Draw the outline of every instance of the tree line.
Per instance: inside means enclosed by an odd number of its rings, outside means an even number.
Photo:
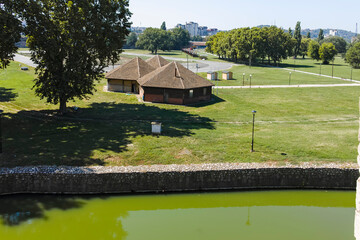
[[[168,51],[169,50],[180,50],[188,45],[190,40],[190,35],[188,31],[184,29],[180,28],[176,28],[169,30],[166,29],[166,24],[167,23],[163,22],[160,28],[147,28],[138,38],[135,44],[133,44],[136,48],[148,50],[156,54],[158,50]],[[130,39],[134,40],[134,36]],[[132,34],[128,37],[129,37],[134,34]]]

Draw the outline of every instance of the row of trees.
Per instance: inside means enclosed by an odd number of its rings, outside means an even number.
[[[226,59],[237,62],[238,61],[250,61],[260,59],[264,62],[266,60],[276,63],[284,59],[293,54],[293,50],[295,43],[288,33],[285,33],[283,29],[278,28],[274,26],[266,27],[260,28],[256,27],[252,28],[243,28],[237,29],[227,32],[220,32],[213,36],[211,36],[207,42],[207,46],[206,51],[217,55],[220,59]]]
[[[2,66],[6,66],[16,51],[15,43],[20,37],[20,32],[24,32],[28,37],[27,43],[31,51],[31,58],[37,65],[36,70],[37,76],[34,82],[34,88],[36,95],[50,103],[60,105],[60,112],[65,114],[67,101],[86,98],[95,91],[95,82],[101,79],[104,68],[110,64],[118,61],[126,37],[129,33],[130,24],[129,19],[131,15],[128,0],[109,0],[105,1],[89,0],[60,1],[56,0],[20,0],[14,1],[0,0],[0,20],[1,36],[0,53]],[[26,21],[27,26],[19,30],[19,19]]]
[[[139,37],[135,45],[137,48],[144,49],[148,50],[156,54],[159,49],[164,51],[171,50],[180,50],[188,45],[190,40],[190,35],[188,31],[180,28],[177,28],[167,31],[164,22],[160,29],[156,28],[147,28]]]

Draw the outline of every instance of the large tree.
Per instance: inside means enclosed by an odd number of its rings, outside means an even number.
[[[294,50],[294,56],[295,58],[300,54],[301,48],[300,50],[301,46],[301,42],[302,38],[301,31],[301,23],[302,22],[298,21],[295,28],[294,37],[296,41],[295,47]]]
[[[31,51],[31,58],[37,65],[36,70],[37,76],[34,87],[36,95],[52,104],[60,104],[60,113],[65,113],[68,101],[87,98],[95,89],[95,81],[102,79],[104,67],[119,60],[119,55],[123,46],[126,35],[128,35],[130,26],[129,19],[131,15],[128,8],[129,4],[128,0],[75,0],[71,1],[65,0],[19,0],[10,2],[15,3],[11,6],[27,24],[25,33],[29,36],[27,43]]]
[[[346,54],[346,55],[345,59],[347,63],[348,63],[354,68],[359,69],[360,67],[360,42],[356,42],[358,43],[352,44],[354,45],[350,47]]]
[[[188,45],[189,45],[190,37],[190,35],[188,31],[184,29],[180,28],[175,28],[171,30],[171,36],[173,44],[173,49],[176,50],[180,50]]]
[[[325,43],[330,43],[334,44],[334,45],[336,49],[339,53],[345,53],[347,48],[347,43],[344,39],[344,38],[337,36],[331,36],[333,37],[328,37],[322,40],[320,44]]]
[[[167,31],[161,29],[155,28],[147,28],[139,37],[138,42],[137,40],[136,46],[139,48],[148,50],[156,54],[158,50],[162,50],[164,51],[172,49],[171,33]]]
[[[318,61],[319,60],[320,60],[319,52],[320,46],[318,42],[314,40],[311,40],[309,43],[308,47],[308,51],[307,53],[309,57],[313,59]]]
[[[138,38],[136,33],[135,32],[131,32],[127,37],[126,39],[126,43],[124,47],[125,48],[135,48],[136,46],[136,45]]]
[[[323,29],[320,29],[318,36],[318,40],[317,38],[318,42],[319,42],[323,40],[324,38],[324,34]]]
[[[337,53],[337,51],[335,47],[332,43],[323,43],[320,47],[319,52],[319,56],[321,60],[322,60],[324,64],[329,64],[330,61],[334,60],[334,58]]]
[[[160,29],[167,31],[165,30],[167,30],[166,26],[166,22],[164,21],[161,25]]]
[[[311,39],[309,38],[303,38],[301,41],[300,50],[299,54],[302,55],[303,59],[304,59],[307,54],[309,45],[311,41]]]
[[[12,13],[10,9],[6,8],[9,6],[3,5],[3,0],[0,0],[0,69],[3,69],[7,67],[17,50],[18,48],[14,45],[20,41],[22,28],[21,23]]]

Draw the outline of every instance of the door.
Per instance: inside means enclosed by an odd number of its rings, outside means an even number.
[[[164,103],[168,103],[169,97],[168,91],[167,93],[165,89],[164,91]]]

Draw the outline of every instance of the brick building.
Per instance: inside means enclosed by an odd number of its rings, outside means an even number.
[[[212,90],[213,84],[194,73],[178,63],[174,62],[170,63],[158,55],[146,61],[136,58],[125,64],[111,71],[105,76],[108,80],[108,91],[114,91],[139,93],[141,98],[145,101],[150,102],[178,104],[181,105],[194,103],[211,100]]]

